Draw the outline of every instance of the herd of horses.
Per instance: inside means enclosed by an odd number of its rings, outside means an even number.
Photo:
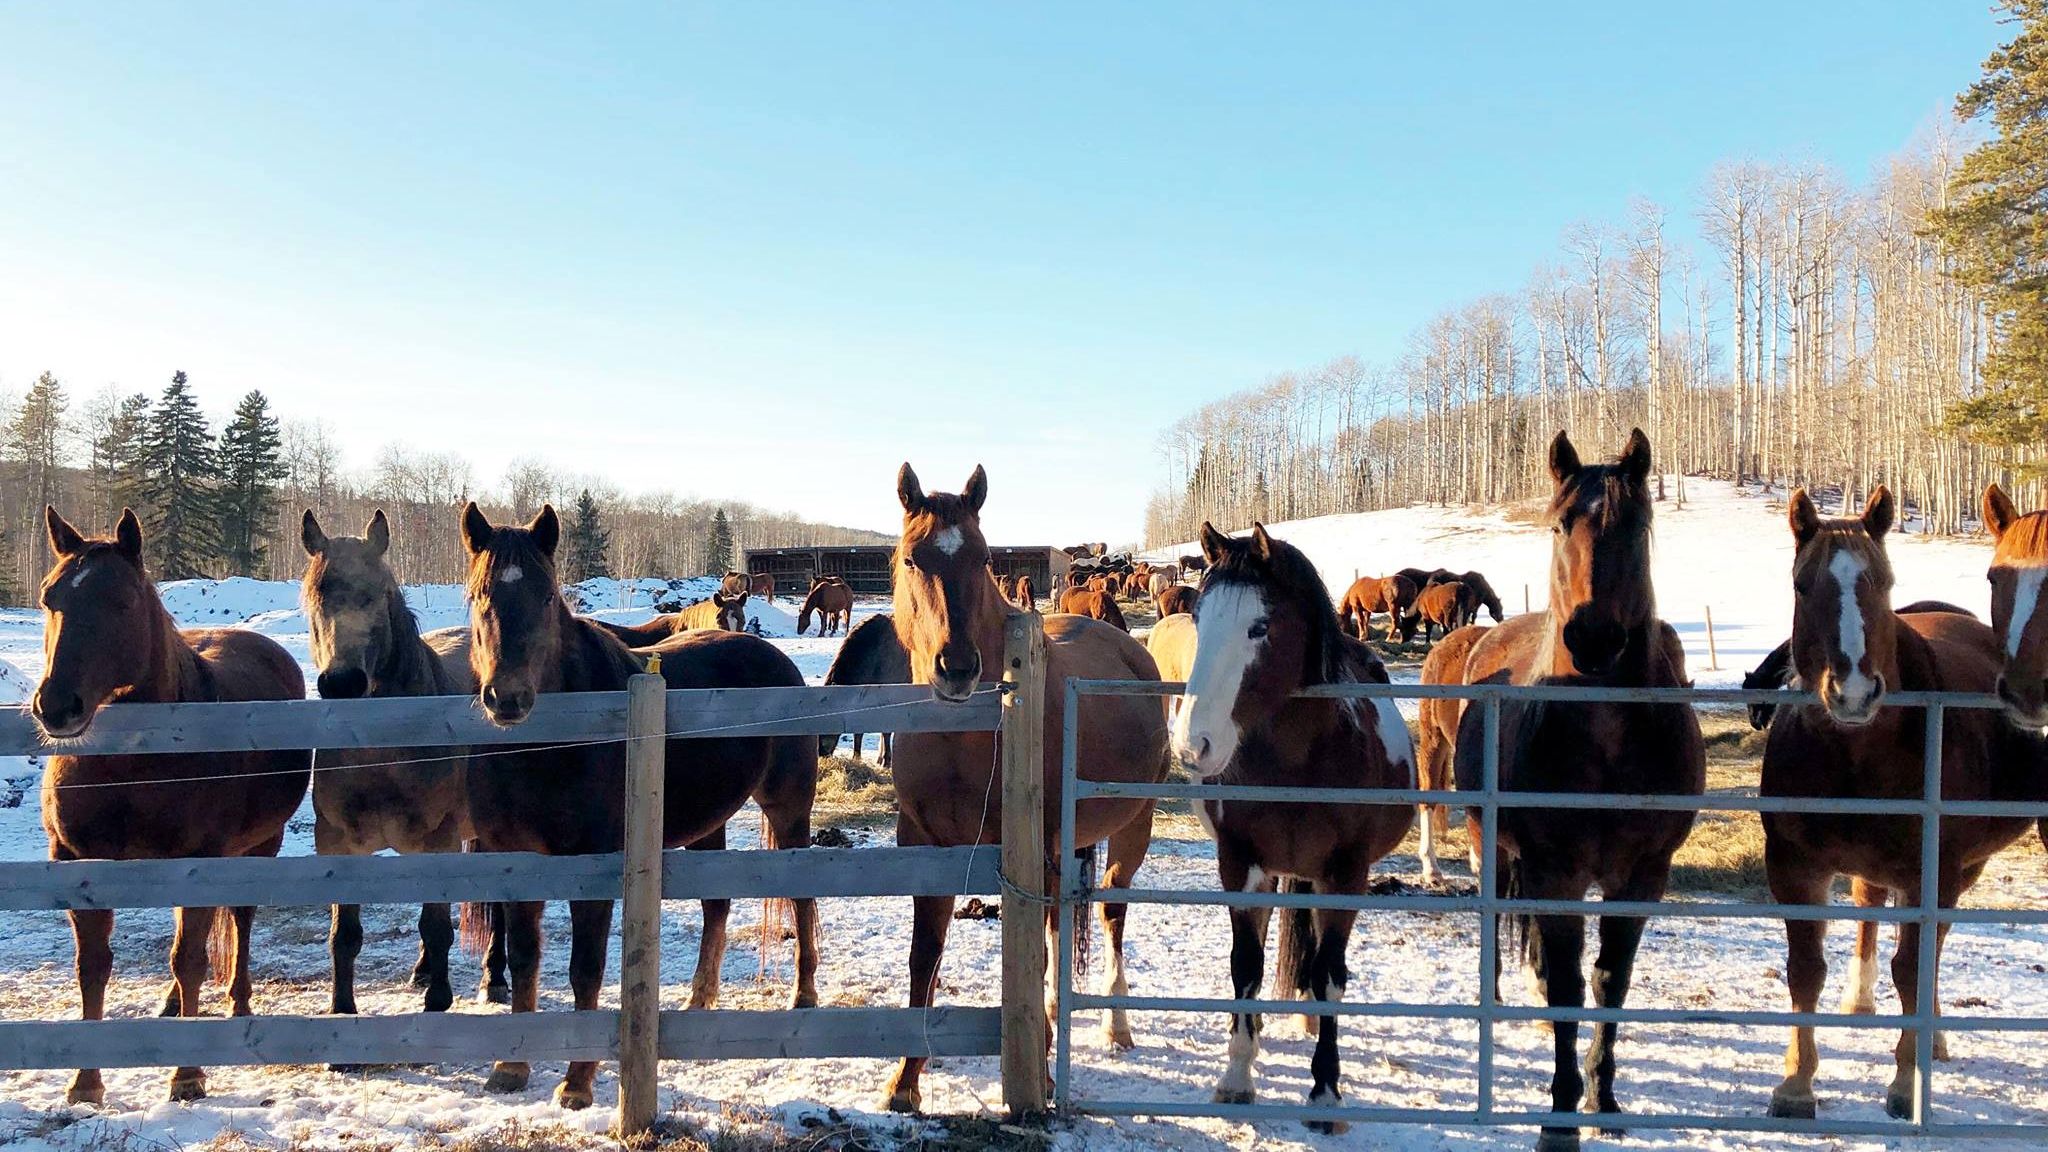
[[[1390,701],[1299,695],[1313,686],[1387,682],[1386,666],[1364,639],[1364,602],[1340,608],[1303,552],[1259,526],[1237,538],[1203,525],[1200,555],[1146,570],[1140,588],[1159,603],[1198,570],[1201,584],[1141,642],[1089,613],[1045,615],[1047,678],[1185,681],[1178,697],[1087,696],[1074,740],[1079,774],[1095,781],[1160,783],[1176,764],[1201,781],[1310,788],[1480,787],[1483,718],[1453,699],[1426,701],[1416,741]],[[1772,678],[1814,689],[1820,701],[1769,714],[1761,791],[1767,796],[1896,798],[1919,795],[1925,714],[1883,705],[1887,691],[1997,692],[2007,715],[1953,708],[1943,714],[1942,790],[1946,800],[2039,799],[2048,759],[2048,613],[2036,611],[2048,562],[2048,512],[2020,513],[1996,486],[1987,491],[1992,624],[1945,606],[1892,610],[1885,540],[1896,506],[1881,487],[1858,518],[1824,519],[1803,491],[1792,497],[1794,631]],[[53,859],[274,855],[311,782],[318,852],[617,852],[622,843],[623,744],[515,746],[473,771],[465,748],[323,751],[296,753],[52,756],[42,807]],[[555,560],[561,527],[551,507],[523,525],[494,525],[471,503],[459,522],[468,563],[469,626],[421,634],[386,560],[391,534],[380,513],[360,537],[330,537],[306,514],[304,594],[322,697],[470,695],[495,725],[517,727],[542,693],[618,690],[654,658],[671,688],[797,686],[803,679],[779,648],[730,624],[733,587],[708,602],[711,625],[622,629],[573,614],[562,597]],[[1688,684],[1676,632],[1658,618],[1650,574],[1651,446],[1639,430],[1611,462],[1583,464],[1564,432],[1550,446],[1551,577],[1546,608],[1506,620],[1478,573],[1403,572],[1374,584],[1451,604],[1422,616],[1448,631],[1423,664],[1428,683],[1657,687]],[[85,539],[52,507],[47,526],[55,563],[42,585],[47,663],[30,711],[58,749],[117,703],[291,699],[305,695],[299,667],[275,642],[245,629],[177,629],[144,571],[141,527],[126,512],[109,539]],[[979,467],[957,493],[926,492],[908,463],[896,483],[903,516],[890,610],[849,630],[827,682],[926,684],[940,701],[963,701],[993,688],[1006,619],[1034,605],[1029,588],[999,586],[980,525],[989,482]],[[1498,776],[1501,789],[1697,796],[1704,790],[1704,748],[1696,714],[1685,704],[1503,701]],[[1198,806],[1226,890],[1364,894],[1371,871],[1417,821],[1412,806],[1206,801]],[[1510,808],[1497,817],[1506,896],[1660,901],[1694,813]],[[806,846],[822,747],[805,736],[670,740],[664,844],[719,851],[728,821],[751,799],[764,814],[764,848]],[[1763,817],[1770,894],[1781,903],[1824,904],[1835,876],[1851,876],[1862,904],[1919,891],[1918,817],[1769,814]],[[993,844],[1002,822],[993,733],[898,733],[891,749],[899,845]],[[1123,994],[1126,905],[1117,901],[1148,853],[1154,800],[1088,797],[1074,807],[1083,860],[1047,859],[1047,891],[1101,845],[1107,991]],[[249,909],[178,909],[165,1014],[193,1016],[211,968],[228,967],[232,1012],[250,1013]],[[1324,1005],[1343,998],[1356,911],[1323,908],[1281,915],[1279,977],[1289,993]],[[485,941],[485,992],[522,1013],[537,1009],[541,904],[463,911],[464,938]],[[1583,916],[1510,917],[1517,948],[1551,1007],[1584,1006]],[[1615,1024],[1597,1024],[1581,1070],[1576,1021],[1554,1023],[1553,1109],[1615,1113]],[[2031,820],[1952,816],[1941,821],[1939,898],[1951,906]],[[572,901],[569,977],[576,1008],[595,1007],[610,933],[611,901]],[[955,898],[914,897],[907,1001],[932,1005]],[[1590,992],[1603,1008],[1624,1003],[1645,920],[1601,916]],[[101,1019],[111,966],[112,911],[72,911],[83,1018]],[[432,1012],[452,1003],[450,908],[423,907],[416,979]],[[1795,1010],[1815,1010],[1825,974],[1822,921],[1787,921],[1787,980]],[[1258,997],[1271,909],[1231,908],[1230,980],[1238,998]],[[1772,1114],[1812,1117],[1817,1053],[1810,1028],[1794,1028]],[[1261,1020],[1233,1016],[1218,1100],[1253,1100]],[[690,1007],[715,1005],[728,903],[708,900]],[[353,1012],[358,910],[336,907],[331,934],[335,1013]],[[1311,1103],[1341,1102],[1337,1015],[1315,1016]],[[817,1004],[818,926],[814,902],[797,901],[794,1006]],[[1058,835],[1065,716],[1055,707],[1044,716],[1045,820]],[[1136,564],[1055,589],[1061,607],[1134,592]],[[1915,1008],[1919,924],[1902,923],[1892,971],[1907,1013]],[[924,1057],[905,1058],[887,1084],[888,1108],[917,1111]],[[1887,1110],[1909,1112],[1915,1037],[1901,1035]],[[555,1093],[564,1107],[588,1106],[596,1064],[575,1061]],[[499,1061],[484,1086],[502,1093],[527,1086],[526,1063]],[[174,1100],[204,1095],[204,1072],[180,1067],[170,1081]],[[82,1069],[67,1098],[101,1103],[99,1072]],[[1109,1012],[1104,1035],[1118,1049],[1135,1043],[1125,1012]],[[1869,1011],[1871,970],[1860,964],[1851,1006]],[[1551,1128],[1538,1147],[1575,1147],[1577,1128]],[[1424,812],[1424,866],[1434,872],[1433,813]]]

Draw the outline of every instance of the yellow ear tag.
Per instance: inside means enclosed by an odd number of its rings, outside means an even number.
[[[660,675],[662,663],[660,652],[649,653],[647,661],[646,673]]]

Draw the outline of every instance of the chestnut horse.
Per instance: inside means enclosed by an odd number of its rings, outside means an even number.
[[[852,629],[838,649],[824,677],[824,685],[858,685],[907,684],[911,682],[908,654],[897,639],[892,614],[877,612]],[[879,739],[878,763],[885,767],[891,764],[891,733],[883,732]],[[819,737],[819,756],[831,756],[836,752],[841,735]],[[854,732],[851,759],[861,760],[865,733]]]
[[[748,590],[751,595],[759,597],[770,603],[774,602],[775,579],[772,573],[751,573],[748,578]]]
[[[1386,683],[1385,669],[1366,646],[1343,631],[1317,570],[1302,553],[1255,524],[1250,539],[1234,540],[1205,523],[1200,538],[1209,565],[1196,618],[1195,656],[1172,734],[1173,752],[1196,780],[1260,787],[1413,788],[1415,762],[1407,728],[1390,700],[1294,699],[1299,690],[1322,684]],[[1323,806],[1235,801],[1202,801],[1201,816],[1216,842],[1218,875],[1225,891],[1271,891],[1280,877],[1306,882],[1314,892],[1359,895],[1367,892],[1370,866],[1402,841],[1415,816],[1409,805]],[[1283,976],[1295,991],[1323,1001],[1341,1000],[1349,975],[1345,953],[1357,912],[1343,909],[1317,909],[1309,932],[1295,934],[1295,956],[1283,956]],[[1231,980],[1237,998],[1257,999],[1263,981],[1268,908],[1231,908]],[[1230,1023],[1229,1063],[1214,1093],[1218,1103],[1250,1103],[1261,1022],[1257,1015],[1237,1015]],[[1309,1102],[1334,1106],[1341,1104],[1336,1016],[1323,1015],[1317,1028]],[[1336,1123],[1311,1126],[1335,1132]]]
[[[1454,697],[1424,698],[1419,704],[1416,744],[1419,787],[1428,790],[1447,790],[1453,787],[1452,761],[1465,701]],[[1469,625],[1448,634],[1428,651],[1419,674],[1422,684],[1465,684],[1468,659],[1473,647],[1491,630],[1483,625]],[[1443,804],[1419,805],[1420,841],[1418,852],[1423,884],[1434,886],[1439,880],[1436,862],[1436,841],[1448,831],[1448,808]],[[1468,846],[1476,879],[1478,844],[1475,839]]]
[[[1114,594],[1108,591],[1070,589],[1061,596],[1060,612],[1087,617],[1111,625],[1120,630],[1128,632],[1128,626]]]
[[[1161,620],[1179,614],[1193,614],[1198,598],[1198,594],[1196,589],[1184,584],[1174,584],[1155,598],[1156,616]]]
[[[301,586],[318,692],[323,699],[474,695],[467,628],[444,629],[424,637],[385,558],[391,537],[384,512],[376,511],[361,537],[328,537],[310,509],[302,515],[302,545],[310,560]],[[321,855],[368,855],[388,850],[404,853],[459,852],[472,833],[465,783],[467,747],[335,749],[316,750],[313,794],[315,851]],[[424,1008],[430,1012],[446,1010],[454,998],[447,961],[455,930],[448,903],[423,904],[418,922],[421,947],[412,982],[425,989]],[[354,974],[363,939],[359,904],[333,905],[329,942],[333,980],[330,1013],[355,1014]],[[504,988],[501,937],[491,951],[500,963],[486,966],[485,996]]]
[[[1650,444],[1638,429],[1614,463],[1583,465],[1565,433],[1557,433],[1548,454],[1555,490],[1546,515],[1554,531],[1548,608],[1508,620],[1479,638],[1467,660],[1467,682],[1628,687],[1687,686],[1677,633],[1656,616],[1650,561]],[[1704,789],[1704,747],[1696,715],[1688,705],[1508,701],[1500,707],[1499,783],[1502,790],[1697,795]],[[1658,901],[1666,890],[1672,858],[1696,819],[1693,811],[1569,810],[1512,807],[1498,813],[1499,848],[1510,861],[1508,895],[1524,898],[1578,900],[1596,883],[1608,900]],[[1616,1025],[1597,1024],[1583,1075],[1576,1063],[1577,1021],[1553,1021],[1552,1111],[1578,1111],[1619,1112],[1613,1092]],[[1584,918],[1575,914],[1514,918],[1548,1006],[1583,1007]],[[1645,920],[1611,915],[1599,919],[1600,946],[1593,977],[1594,998],[1600,1007],[1623,1006]],[[1463,710],[1454,756],[1457,788],[1481,788],[1484,708]],[[1578,1129],[1544,1128],[1539,1149],[1576,1148]]]
[[[485,716],[503,728],[526,720],[541,692],[621,691],[642,668],[641,656],[601,627],[571,613],[561,594],[554,561],[561,526],[548,505],[526,527],[495,527],[472,502],[463,513],[472,633],[471,659]],[[563,855],[618,852],[623,844],[624,742],[550,744],[494,756],[488,770],[469,773],[471,811],[480,849]],[[672,739],[667,742],[663,845],[721,850],[727,822],[752,794],[762,799],[764,848],[806,847],[817,766],[816,744],[809,736]],[[647,651],[661,655],[661,671],[670,689],[800,686],[804,681],[790,659],[766,641],[745,633],[695,630],[670,637]],[[612,900],[571,901],[570,980],[577,1010],[595,1008],[601,991],[611,920]],[[514,1013],[537,1010],[542,902],[507,905],[507,943]],[[715,1006],[729,901],[707,901],[690,1008]],[[797,963],[794,1006],[815,1005],[816,929],[814,901],[797,903]],[[566,1108],[590,1105],[596,1061],[573,1061],[554,1098]],[[521,1091],[531,1075],[525,1061],[499,1061],[484,1086],[490,1092]]]
[[[1881,708],[1887,690],[1989,692],[1998,685],[2002,652],[1996,633],[1971,617],[1939,612],[1901,616],[1890,608],[1892,572],[1883,542],[1896,513],[1889,489],[1879,486],[1858,518],[1824,520],[1803,488],[1789,501],[1788,518],[1795,543],[1792,663],[1801,683],[1817,691],[1820,705],[1781,709],[1772,722],[1762,765],[1761,795],[1910,799],[1922,794],[1926,713],[1918,708]],[[1826,905],[1834,877],[1844,873],[1911,902],[1920,894],[1921,817],[1764,813],[1767,876],[1773,898],[1783,904]],[[2038,772],[2043,746],[2037,731],[2022,731],[1979,709],[1953,709],[1943,712],[1941,782],[1943,800],[2015,799],[2014,784]],[[1940,821],[1938,900],[1949,908],[1975,883],[1989,857],[2024,834],[2032,820],[1949,816]],[[1826,975],[1825,921],[1787,920],[1787,983],[1795,1011],[1815,1011]],[[1786,1052],[1786,1076],[1771,1098],[1773,1116],[1813,1117],[1818,1053],[1811,1027],[1793,1028]],[[1891,966],[1904,1012],[1917,1011],[1920,924],[1902,922]],[[1888,1114],[1902,1118],[1912,1113],[1916,1032],[1903,1031],[1895,1049],[1895,1075],[1885,1094]],[[1947,924],[1936,935],[1937,964]]]
[[[985,472],[978,466],[959,494],[925,493],[907,462],[899,472],[897,492],[904,514],[894,585],[894,620],[916,683],[928,684],[940,700],[963,701],[999,679],[1005,622],[1012,610],[998,598],[985,566],[988,550],[979,519],[988,491]],[[1002,796],[994,781],[995,733],[899,733],[894,746],[898,844],[946,846],[999,843]],[[1077,772],[1085,780],[1160,783],[1167,771],[1164,712],[1159,700],[1130,697],[1089,697],[1082,703],[1077,743]],[[1062,685],[1070,678],[1157,680],[1156,667],[1142,645],[1123,632],[1089,619],[1057,614],[1044,620],[1046,685]],[[1078,802],[1073,841],[1080,846],[1109,841],[1103,886],[1129,888],[1150,844],[1153,800],[1085,799]],[[933,1003],[954,897],[914,897],[908,1000],[913,1008]],[[1047,707],[1043,735],[1047,837],[1055,844],[1060,830],[1064,709]],[[1105,901],[1098,906],[1110,947],[1109,992],[1126,992],[1122,949],[1127,905]],[[908,1057],[887,1086],[886,1107],[896,1111],[916,1111],[921,1103],[919,1080],[927,1058]],[[1106,1036],[1114,1047],[1129,1048],[1133,1042],[1125,1012],[1111,1011]]]
[[[1745,673],[1740,686],[1747,690],[1789,688],[1796,682],[1791,665],[1791,642],[1789,638],[1772,650],[1759,665]],[[1950,613],[1974,618],[1974,614],[1967,609],[1947,602],[1935,600],[1920,600],[1896,610],[1902,616],[1925,612]],[[1773,703],[1752,703],[1747,706],[1750,725],[1754,730],[1762,731],[1767,729],[1778,706]],[[1997,603],[1997,592],[1994,586],[1993,598],[1994,608]]]
[[[1433,644],[1439,629],[1446,634],[1469,623],[1476,615],[1477,603],[1474,592],[1459,580],[1431,583],[1416,594],[1407,614],[1399,623],[1403,642],[1410,640],[1419,626],[1423,632],[1425,644]]]
[[[1035,587],[1029,574],[1018,576],[1014,582],[1013,595],[1008,598],[1010,603],[1021,611],[1035,611],[1036,597]]]
[[[656,614],[642,623],[629,625],[593,618],[584,618],[614,635],[629,647],[637,648],[655,645],[671,636],[694,630],[746,631],[745,605],[750,593],[743,591],[729,596],[722,588],[713,591],[709,599],[688,606],[676,612]]]
[[[1428,583],[1440,583],[1456,581],[1465,585],[1469,593],[1468,617],[1460,622],[1460,626],[1476,622],[1478,609],[1483,606],[1489,613],[1496,624],[1505,619],[1501,602],[1484,575],[1476,571],[1457,573],[1440,570],[1430,576]]]
[[[797,632],[800,636],[808,630],[810,620],[814,613],[819,617],[819,636],[827,636],[846,628],[850,623],[853,600],[852,592],[840,577],[833,576],[814,577],[809,591],[800,608],[797,624]]]
[[[1406,577],[1397,574],[1386,577],[1363,577],[1355,580],[1346,592],[1338,609],[1339,618],[1349,633],[1360,640],[1370,639],[1371,615],[1383,613],[1389,616],[1387,638],[1393,638],[1397,619],[1410,608],[1416,594],[1416,585]]]
[[[103,706],[131,703],[212,702],[303,699],[300,667],[281,646],[259,633],[229,629],[178,629],[144,571],[142,530],[133,511],[124,509],[112,539],[85,539],[52,507],[46,507],[46,527],[55,563],[43,582],[45,670],[29,705],[42,734],[57,744],[84,735]],[[275,856],[288,819],[304,799],[309,781],[310,755],[304,750],[234,753],[50,756],[42,780],[42,817],[52,860]],[[170,960],[174,981],[161,1015],[195,1017],[209,968],[209,935],[222,948],[232,939],[231,1013],[251,1015],[250,934],[254,908],[238,905],[221,924],[213,907],[177,908]],[[102,1020],[112,965],[112,909],[70,910],[83,1020]],[[79,1069],[66,1092],[67,1102],[100,1105],[106,1095],[99,1069]],[[204,1098],[206,1077],[198,1067],[179,1067],[171,1076],[168,1093],[174,1102]]]

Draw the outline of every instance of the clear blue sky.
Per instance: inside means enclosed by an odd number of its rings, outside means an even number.
[[[523,453],[640,488],[736,496],[838,522],[894,529],[893,469],[910,458],[933,489],[954,489],[977,460],[990,467],[989,534],[1007,543],[1135,538],[1162,425],[1203,400],[1346,352],[1385,359],[1428,314],[1482,292],[1517,288],[1574,219],[1619,216],[1638,193],[1687,213],[1705,170],[1722,156],[1816,157],[1858,178],[1942,114],[2001,34],[1983,3],[1771,3],[1718,4],[988,5],[21,4],[0,6],[0,387],[16,392],[47,367],[82,396],[109,382],[153,392],[182,367],[216,415],[251,386],[268,391],[286,416],[328,418],[357,466],[389,440],[466,454],[487,483]]]

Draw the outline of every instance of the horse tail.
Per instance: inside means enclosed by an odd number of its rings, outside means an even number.
[[[1311,972],[1317,942],[1311,910],[1303,908],[1281,908],[1276,910],[1279,920],[1277,947],[1279,970],[1276,974],[1283,990],[1292,998],[1307,999],[1313,995]],[[1279,891],[1286,894],[1313,893],[1313,882],[1285,876],[1279,883]]]
[[[467,956],[485,955],[490,947],[493,933],[492,904],[483,902],[465,902],[460,907],[458,940],[462,952]]]
[[[207,939],[207,953],[213,984],[226,985],[231,982],[237,946],[234,908],[221,907],[215,909]]]

